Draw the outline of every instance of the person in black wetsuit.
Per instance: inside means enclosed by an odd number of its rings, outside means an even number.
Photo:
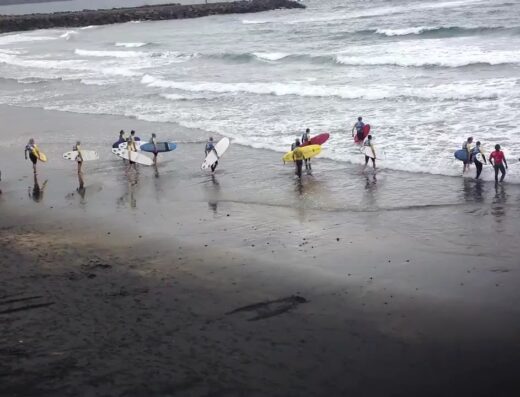
[[[362,117],[360,116],[355,124],[352,129],[352,135],[354,138],[354,131],[356,131],[356,135],[359,141],[362,142],[364,138],[364,129],[365,125],[362,120]]]

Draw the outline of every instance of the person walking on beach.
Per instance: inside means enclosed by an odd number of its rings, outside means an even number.
[[[363,141],[363,146],[365,154],[365,163],[364,167],[365,169],[368,164],[370,158],[372,161],[373,167],[375,171],[376,167],[376,154],[375,149],[372,143],[372,135],[368,135],[364,142]],[[373,156],[372,158],[366,154],[367,152],[367,151],[371,151],[371,152]]]
[[[504,180],[506,173],[506,169],[508,169],[507,161],[504,154],[501,150],[501,147],[498,143],[495,147],[495,151],[492,152],[489,157],[489,162],[493,165],[495,172],[495,182],[498,183],[498,176],[499,170],[501,173],[500,183]],[[503,167],[505,163],[505,168]]]
[[[129,157],[129,164],[127,170],[128,172],[132,167],[132,165],[136,171],[137,169],[137,165],[134,160],[133,162],[132,159],[132,154],[137,152],[137,146],[135,140],[135,132],[136,131],[132,130],[130,135],[127,139],[127,149]]]
[[[469,170],[471,162],[471,145],[473,141],[473,137],[468,137],[466,141],[462,144],[462,149],[466,151],[467,155],[467,159],[463,162],[463,174],[468,170]]]
[[[78,154],[76,158],[77,166],[77,171],[79,183],[79,188],[82,189],[84,185],[83,175],[82,172],[83,158],[81,150],[81,142],[77,141],[72,150],[78,152]]]
[[[477,155],[480,154],[480,156],[484,162],[484,164],[488,164],[484,153],[481,148],[481,142],[477,141],[475,146],[471,151],[471,161],[473,161],[476,167],[476,175],[475,179],[479,179],[480,176],[483,168],[483,163],[479,160],[477,159]]]
[[[153,162],[154,166],[157,166],[157,160],[158,152],[157,145],[156,134],[154,133],[152,133],[151,138],[149,142],[150,143],[154,145],[154,149],[153,154],[154,155]]]
[[[303,161],[305,158],[304,154],[300,147],[300,143],[301,142],[297,141],[297,144],[293,151],[293,159],[295,163],[296,167],[295,175],[296,174],[301,180],[302,174]]]
[[[354,131],[356,131],[356,135],[359,141],[361,142],[364,138],[364,129],[365,125],[362,120],[362,117],[360,116],[355,124],[352,129],[352,137],[354,137]]]
[[[209,139],[205,147],[205,153],[206,157],[211,151],[215,151],[214,152],[217,158],[217,161],[211,166],[211,170],[213,173],[218,165],[218,161],[219,157],[214,145],[214,142],[213,137],[209,137]]]
[[[301,143],[302,145],[306,144],[310,144],[310,130],[308,127],[305,132],[302,135],[301,139]],[[307,171],[311,171],[311,159],[307,159],[306,157],[305,162],[305,166]]]
[[[37,172],[37,167],[36,167],[38,160],[38,155],[39,149],[35,142],[36,141],[32,138],[31,138],[25,148],[24,154],[25,156],[26,161],[28,157],[29,154],[29,159],[30,159],[33,165],[33,172],[36,176]]]

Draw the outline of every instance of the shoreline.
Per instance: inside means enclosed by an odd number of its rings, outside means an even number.
[[[185,5],[175,4],[142,6],[138,7],[100,10],[90,10],[66,12],[59,12],[47,14],[0,15],[0,33],[56,28],[104,25],[137,21],[151,21],[196,18],[214,15],[236,14],[261,12],[279,9],[304,9],[304,5],[296,1],[288,0],[254,0],[252,1],[238,1],[202,4]]]
[[[331,162],[316,160],[314,176],[306,176],[301,184],[292,179],[293,168],[280,166],[278,153],[232,145],[213,177],[199,171],[205,131],[174,129],[172,125],[144,122],[122,117],[77,114],[0,106],[0,114],[11,140],[0,143],[2,176],[0,202],[0,263],[1,372],[6,374],[0,392],[15,396],[31,394],[184,395],[312,396],[447,395],[501,395],[517,389],[520,335],[518,248],[518,189],[509,185],[499,195],[486,183],[479,194],[474,185],[445,178],[380,171],[376,181],[353,166],[338,168]],[[169,155],[159,156],[159,177],[150,168],[140,167],[138,174],[126,174],[123,163],[103,149],[120,130],[134,127],[144,137],[153,130],[160,137],[191,139]],[[101,154],[99,164],[85,163],[86,192],[78,192],[74,164],[59,157],[76,135]],[[43,195],[34,197],[31,166],[23,160],[22,146],[35,131],[50,160],[39,168],[40,183],[48,181]],[[89,130],[108,131],[102,142],[89,140]],[[57,129],[61,130],[60,141],[44,141]],[[252,162],[263,172],[247,172]],[[409,203],[423,203],[424,207],[409,209]]]

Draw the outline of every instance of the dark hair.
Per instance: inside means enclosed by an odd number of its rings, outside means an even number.
[[[359,118],[358,116],[358,121],[361,121],[362,119],[361,115]]]
[[[473,137],[468,137],[467,140],[468,142],[473,140]]]
[[[308,128],[307,127],[306,132],[310,132],[310,129]]]
[[[133,130],[131,130],[131,135],[134,135],[135,133],[135,131]]]
[[[481,143],[482,142],[478,141],[476,143],[477,147],[479,145],[481,145]]]
[[[502,147],[498,144],[495,145],[495,150],[500,150],[501,148]]]
[[[372,135],[369,134],[367,137],[368,139],[372,139]]]

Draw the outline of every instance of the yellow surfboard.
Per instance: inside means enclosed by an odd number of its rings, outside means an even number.
[[[39,150],[38,146],[35,145],[33,150],[33,154],[41,161],[43,162],[47,162],[47,157],[44,153]]]
[[[316,156],[321,153],[321,145],[310,145],[306,146],[300,147],[300,149],[303,153],[305,159],[308,159]],[[283,161],[286,162],[292,162],[293,160],[293,151],[288,151],[283,157]]]

